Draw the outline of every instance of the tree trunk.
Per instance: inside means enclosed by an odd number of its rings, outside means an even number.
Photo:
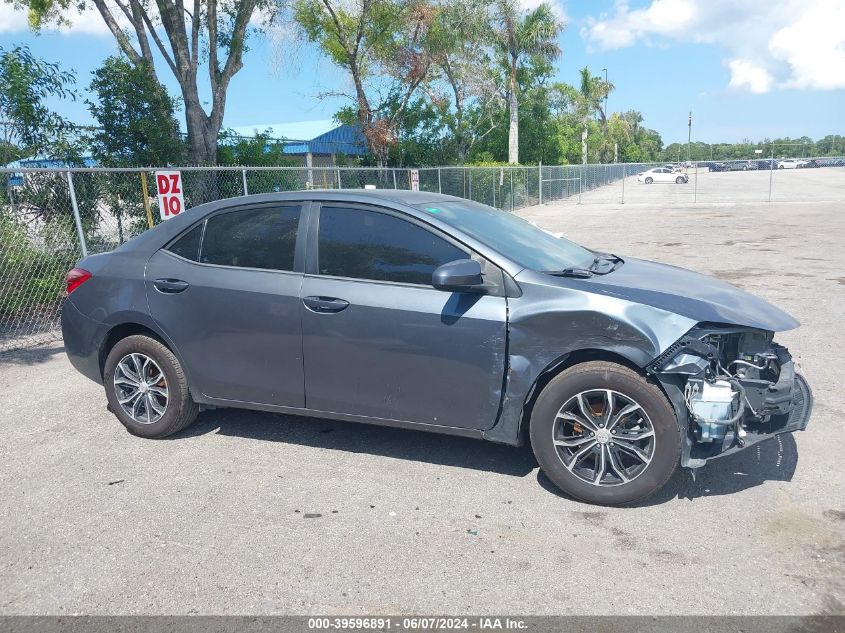
[[[509,123],[508,146],[508,162],[512,164],[519,164],[518,118],[518,103],[515,60],[511,65],[510,74],[509,107]]]
[[[215,165],[217,161],[217,140],[220,126],[215,126],[210,117],[205,113],[198,100],[186,99],[185,113],[187,126],[188,156],[189,163],[200,165]],[[186,194],[189,199],[190,206],[194,206],[219,199],[219,190],[216,171],[203,171],[198,173],[186,183]]]

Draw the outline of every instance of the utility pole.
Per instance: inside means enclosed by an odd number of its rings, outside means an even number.
[[[692,113],[690,110],[688,121],[688,132],[687,155],[687,162],[691,161],[690,160],[690,153],[691,133],[692,117]]]

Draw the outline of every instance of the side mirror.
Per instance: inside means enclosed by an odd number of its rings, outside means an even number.
[[[436,289],[455,292],[468,291],[474,288],[483,286],[483,281],[480,262],[469,259],[463,259],[446,263],[435,269],[432,275],[432,284]]]

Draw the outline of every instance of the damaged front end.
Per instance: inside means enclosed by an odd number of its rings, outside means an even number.
[[[773,332],[739,327],[698,326],[685,335],[649,364],[648,372],[661,382],[675,407],[682,429],[686,431],[681,464],[693,468],[703,466],[707,460],[730,454],[776,435],[805,429],[810,417],[813,401],[811,390],[805,379],[795,371],[794,363],[787,349],[773,342]]]

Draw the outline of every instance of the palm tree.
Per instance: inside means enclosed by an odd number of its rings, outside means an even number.
[[[588,67],[584,67],[580,72],[581,79],[580,86],[580,90],[587,116],[592,116],[594,113],[598,115],[603,127],[606,128],[608,115],[603,106],[604,99],[616,88],[612,83],[590,73]]]
[[[507,72],[507,96],[509,115],[508,163],[519,163],[518,132],[518,90],[517,73],[523,63],[532,58],[542,61],[551,62],[560,56],[561,52],[557,39],[563,29],[563,25],[555,15],[550,5],[544,3],[528,13],[523,14],[515,0],[499,0],[496,4],[497,14],[494,32],[496,44]]]
[[[601,126],[604,136],[601,153],[602,158],[606,158],[610,141],[608,133],[608,114],[603,106],[606,98],[614,89],[614,85],[598,76],[593,76],[586,65],[580,72],[580,79],[578,111],[581,118],[583,127],[582,140],[582,163],[587,163],[587,144],[586,140],[589,120],[596,116],[601,122]]]

